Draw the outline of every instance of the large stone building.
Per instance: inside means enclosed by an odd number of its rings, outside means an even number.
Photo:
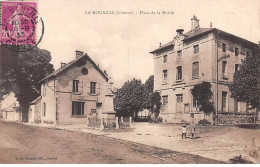
[[[29,121],[34,123],[38,122],[44,123],[57,124],[88,123],[87,119],[90,118],[101,120],[100,119],[104,113],[114,113],[113,108],[113,97],[109,91],[109,79],[106,73],[100,69],[100,68],[87,54],[80,51],[76,51],[76,59],[68,63],[61,63],[61,68],[55,71],[40,81],[41,85],[41,96],[34,100],[31,104],[29,110]]]
[[[195,15],[191,20],[191,30],[185,33],[183,29],[176,30],[177,34],[172,41],[169,42],[150,52],[154,55],[154,91],[158,91],[162,97],[162,101],[163,105],[160,114],[164,122],[170,122],[179,123],[189,121],[190,113],[194,113],[197,121],[205,118],[209,121],[213,123],[213,114],[207,116],[203,114],[203,111],[199,111],[198,102],[192,98],[191,91],[194,85],[204,81],[209,82],[212,86],[212,91],[214,95],[214,103],[216,111],[216,116],[218,123],[231,124],[255,121],[254,120],[253,111],[249,111],[249,107],[246,103],[237,102],[230,97],[230,92],[227,86],[232,82],[234,72],[239,69],[239,64],[241,64],[247,55],[251,54],[253,46],[256,44],[231,34],[215,28],[200,28],[199,20]]]

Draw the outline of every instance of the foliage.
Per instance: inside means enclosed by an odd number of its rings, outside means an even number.
[[[192,90],[191,88],[191,92],[194,98],[197,100],[200,105],[200,110],[202,110],[205,114],[209,114],[215,111],[213,100],[213,92],[211,90],[211,84],[208,82],[201,82],[203,83],[196,84]]]
[[[159,93],[153,91],[154,87],[154,75],[150,76],[143,86],[144,88],[144,93],[143,108],[148,109],[150,111],[151,111],[153,117],[157,118],[159,114],[161,106],[162,106],[161,99],[161,97]]]
[[[239,70],[234,73],[233,83],[229,86],[229,89],[231,93],[231,97],[235,99],[236,101],[241,102],[245,102],[249,104],[254,108],[258,108],[258,112],[260,108],[259,106],[260,104],[260,44],[253,49],[253,50],[252,54],[246,57],[242,64],[240,65]]]
[[[153,91],[154,87],[154,77],[152,74],[143,85],[141,82],[141,80],[133,79],[131,81],[127,81],[122,87],[115,92],[114,102],[115,108],[115,112],[116,110],[118,115],[126,116],[130,116],[137,115],[138,112],[144,110],[142,109],[147,109],[153,113],[154,117],[158,117],[160,109],[162,104],[161,101],[161,97],[159,93]]]
[[[212,123],[205,119],[201,120],[199,120],[198,124],[201,125],[208,125]]]
[[[144,93],[143,87],[141,81],[142,80],[132,79],[132,80],[125,82],[123,86],[115,92],[114,103],[115,111],[116,111],[118,115],[127,116],[132,116],[137,115],[137,113],[143,109],[143,91]]]
[[[54,69],[52,64],[50,64],[51,58],[50,52],[46,50],[37,48],[37,47],[29,51],[25,52],[13,52],[5,48],[5,46],[1,44],[0,49],[0,62],[1,68],[0,77],[1,75],[0,86],[1,90],[0,97],[0,101],[3,97],[3,96],[13,91],[19,103],[24,115],[23,121],[27,121],[27,115],[29,103],[40,95],[40,86],[37,82],[42,79],[47,75],[52,72]]]

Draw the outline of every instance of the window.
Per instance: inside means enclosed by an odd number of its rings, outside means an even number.
[[[168,102],[168,96],[163,96],[163,106],[167,106]]]
[[[72,102],[72,115],[84,115],[84,102]]]
[[[234,102],[234,112],[238,112],[238,103],[235,99]]]
[[[235,56],[238,56],[239,54],[239,48],[235,48]]]
[[[177,69],[176,81],[177,80],[182,80],[182,66],[178,66]]]
[[[163,62],[166,63],[167,63],[167,55],[164,55],[163,58]]]
[[[88,69],[86,68],[82,68],[81,72],[82,72],[83,75],[87,75],[88,73]]]
[[[222,61],[222,76],[223,78],[227,78],[227,62],[226,61]]]
[[[79,89],[79,80],[73,80],[73,92],[78,92],[79,91],[78,87]]]
[[[226,44],[222,43],[222,50],[225,54],[226,50]]]
[[[199,53],[199,45],[194,45],[193,47],[194,51],[194,55],[195,54]]]
[[[183,94],[176,94],[177,102],[178,103],[182,103],[183,101]]]
[[[192,79],[199,78],[199,62],[194,62],[192,65],[192,78],[194,78]]]
[[[90,85],[90,94],[96,94],[96,82],[91,82]]]
[[[239,67],[239,64],[235,64],[235,72],[238,71]]]
[[[178,52],[177,50],[178,57],[181,57],[182,55],[182,51],[180,49]]]
[[[167,70],[163,70],[163,80],[166,81],[167,81],[168,73],[168,71]]]
[[[47,95],[46,94],[46,87],[45,82],[42,87],[43,89],[43,96]]]
[[[46,115],[46,103],[43,103],[43,105],[42,116],[45,117]]]
[[[226,107],[227,103],[227,92],[222,92],[222,111],[225,112],[227,111]]]
[[[198,108],[199,106],[198,100],[193,96],[193,108]]]
[[[98,109],[102,108],[102,103],[96,103],[96,108]]]
[[[249,105],[250,104],[246,103],[246,113],[250,112],[249,111]]]

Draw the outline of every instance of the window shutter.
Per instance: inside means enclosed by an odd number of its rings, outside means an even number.
[[[90,91],[91,87],[90,89],[91,85],[90,87],[90,82],[87,82],[87,94],[90,94]]]
[[[73,79],[70,83],[69,81],[69,92],[72,92],[73,90]]]
[[[83,93],[83,81],[81,82],[79,82],[79,88],[78,88],[80,93]]]
[[[96,84],[96,94],[99,95],[100,93],[100,83],[98,81]]]

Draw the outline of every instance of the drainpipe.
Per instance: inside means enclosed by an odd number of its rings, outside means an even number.
[[[218,115],[218,35],[219,31],[217,31],[216,40],[216,118],[217,126],[219,122]]]

